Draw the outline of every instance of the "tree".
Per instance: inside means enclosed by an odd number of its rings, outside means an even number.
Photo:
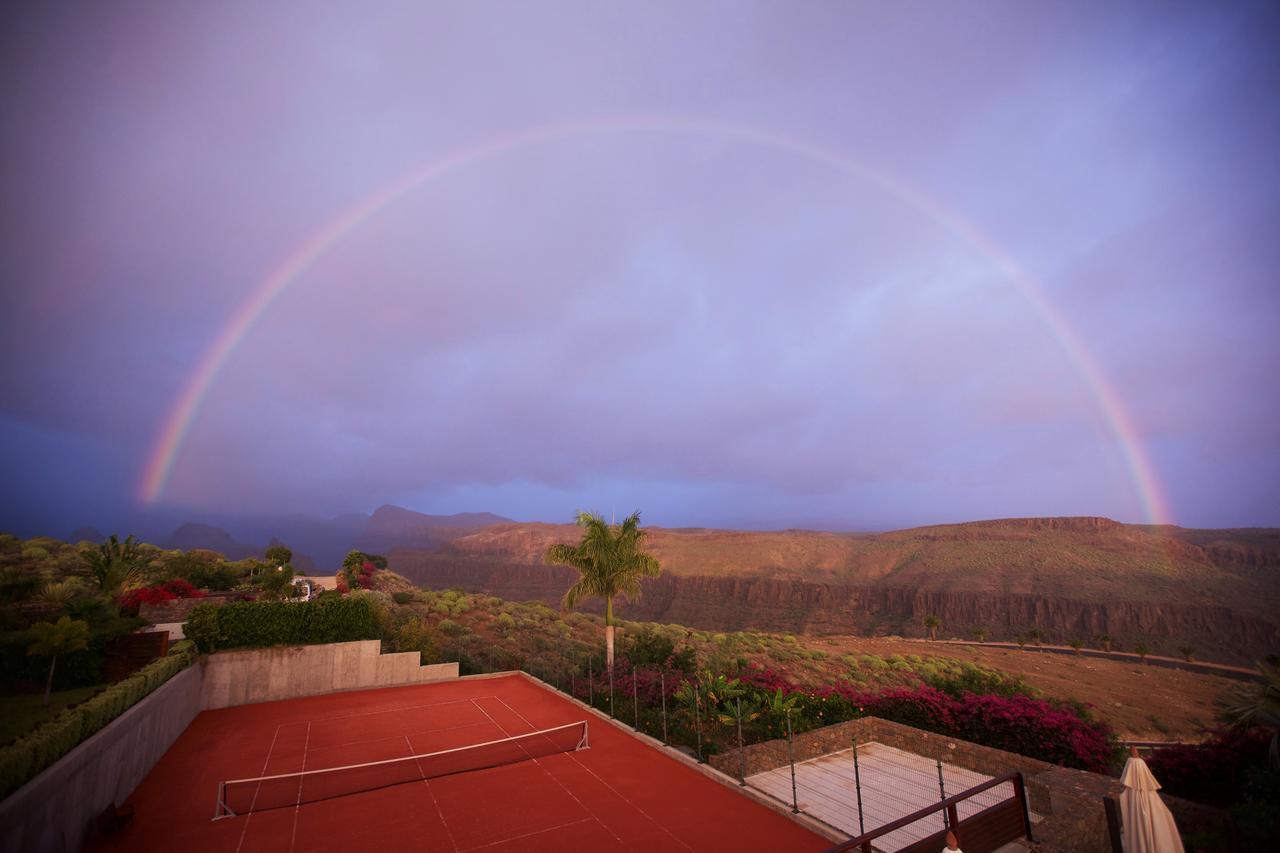
[[[639,527],[639,511],[628,516],[621,524],[607,524],[596,514],[579,512],[576,522],[583,530],[582,539],[577,545],[557,544],[549,547],[544,558],[547,563],[565,565],[577,569],[582,577],[567,590],[562,601],[562,614],[570,611],[582,600],[593,597],[603,598],[605,602],[606,662],[611,668],[614,661],[614,632],[613,599],[620,595],[628,598],[639,595],[641,577],[657,577],[661,570],[659,562],[653,557],[639,550],[645,534]]]
[[[259,577],[259,586],[263,592],[265,598],[269,600],[277,600],[291,596],[293,581],[293,569],[290,565],[286,565],[268,566]]]
[[[1194,646],[1186,645],[1178,647],[1178,651],[1182,654],[1187,662],[1192,662],[1196,650]]]
[[[27,655],[50,657],[51,663],[44,698],[44,706],[49,704],[55,669],[58,656],[85,649],[88,645],[89,627],[86,622],[72,619],[64,615],[56,623],[40,622],[31,627],[32,643],[28,646]]]
[[[89,565],[91,572],[101,591],[108,594],[113,593],[137,579],[141,571],[141,548],[134,536],[130,534],[122,543],[114,533],[95,550],[86,549],[80,554]]]
[[[293,552],[288,547],[281,544],[277,545],[273,544],[272,546],[267,548],[264,555],[266,562],[272,566],[277,566],[290,565],[292,560]]]
[[[1138,655],[1143,663],[1145,663],[1146,658],[1150,651],[1149,647],[1143,643],[1139,643],[1134,646],[1134,650]]]
[[[979,627],[971,631],[971,635],[980,643],[984,643],[987,636],[987,632],[985,628]]]
[[[1272,730],[1269,753],[1272,764],[1280,768],[1280,666],[1262,660],[1258,664],[1262,682],[1238,686],[1220,706],[1222,719],[1235,728],[1265,727]]]
[[[1113,639],[1108,635],[1104,633],[1096,636],[1094,641],[1105,651],[1111,652],[1113,645]]]
[[[931,640],[936,640],[937,630],[941,623],[940,619],[934,614],[928,614],[921,619],[923,624],[929,631]]]
[[[1074,651],[1076,655],[1079,655],[1083,646],[1083,641],[1079,638],[1072,638],[1069,644]]]
[[[1042,633],[1039,628],[1033,627],[1027,633],[1030,640],[1038,647],[1041,645],[1042,637]]]

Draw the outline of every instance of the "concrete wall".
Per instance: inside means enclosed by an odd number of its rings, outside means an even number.
[[[181,672],[0,803],[0,850],[60,853],[79,851],[97,816],[111,803],[122,803],[201,710],[202,672],[197,664]]]
[[[405,685],[458,678],[458,663],[450,663],[421,666],[418,652],[380,654],[380,640],[367,640],[323,645],[277,647],[216,653],[206,658],[202,707],[208,709],[271,701],[348,690]]]

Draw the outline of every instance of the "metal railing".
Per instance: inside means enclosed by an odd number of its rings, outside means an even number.
[[[992,779],[879,827],[871,831],[829,848],[823,853],[849,853],[853,851],[872,853],[874,840],[910,825],[941,811],[945,812],[947,824],[964,846],[966,825],[972,826],[973,822],[989,812],[1004,807],[1003,803],[986,809],[961,821],[957,813],[957,804],[985,791],[1005,783],[1012,782],[1022,819],[1022,836],[1029,841],[1033,840],[1024,778],[1020,772],[1014,772]]]

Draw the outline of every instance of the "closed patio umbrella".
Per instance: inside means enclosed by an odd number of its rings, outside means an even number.
[[[1135,748],[1131,748],[1131,757],[1127,760],[1121,779],[1124,789],[1120,796],[1123,831],[1123,845],[1126,853],[1185,853],[1173,816],[1157,794],[1160,786]]]

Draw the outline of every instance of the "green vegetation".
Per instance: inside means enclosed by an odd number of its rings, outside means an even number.
[[[196,650],[192,643],[180,642],[171,649],[168,656],[155,660],[132,675],[100,691],[81,703],[63,710],[11,744],[0,749],[0,797],[6,796],[53,763],[59,758],[196,660]]]
[[[32,626],[31,631],[32,641],[27,650],[27,654],[50,658],[50,668],[44,694],[44,704],[48,706],[52,687],[56,664],[59,656],[82,650],[88,648],[89,628],[87,621],[73,620],[64,614],[56,623],[40,622]]]
[[[931,640],[937,640],[937,630],[941,624],[939,617],[934,614],[928,614],[921,619],[924,626],[929,632]]]
[[[6,745],[54,716],[64,708],[81,703],[99,690],[98,685],[53,692],[46,703],[40,694],[26,694],[6,695],[0,699],[0,746]]]
[[[233,602],[222,606],[198,605],[189,615],[185,633],[204,653],[243,647],[259,647],[283,644],[327,643],[378,638],[384,634],[379,621],[379,602],[367,593],[354,593],[348,596],[323,597],[309,602]]]
[[[641,577],[657,577],[661,570],[658,560],[639,550],[645,534],[639,527],[639,511],[628,516],[620,525],[607,525],[600,516],[584,512],[579,513],[576,522],[583,530],[582,539],[577,546],[559,544],[550,546],[545,555],[545,562],[570,566],[579,571],[581,578],[564,594],[561,610],[570,611],[582,600],[597,597],[605,599],[606,663],[612,667],[614,660],[614,632],[613,601],[616,596],[634,597],[639,594]]]

